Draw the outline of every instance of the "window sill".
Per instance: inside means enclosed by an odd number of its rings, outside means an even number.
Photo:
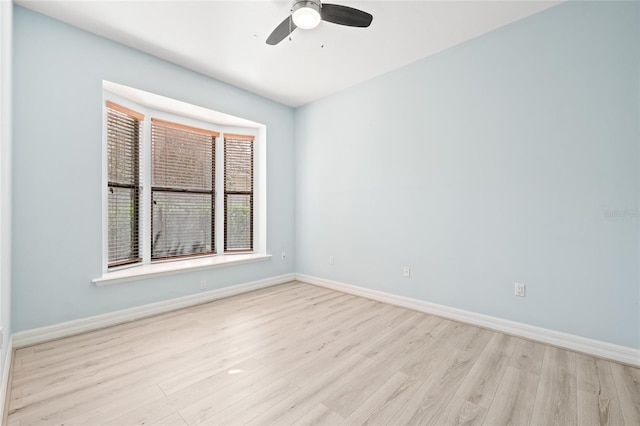
[[[183,272],[187,272],[241,264],[269,260],[272,256],[268,254],[261,254],[253,253],[249,254],[221,255],[200,258],[171,261],[135,266],[104,273],[100,278],[93,279],[92,282],[97,286],[102,286],[166,275],[177,274]]]

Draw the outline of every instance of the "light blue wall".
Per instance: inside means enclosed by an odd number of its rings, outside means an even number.
[[[296,272],[312,275],[640,349],[639,204],[639,15],[637,2],[568,2],[297,110],[296,115]],[[513,296],[515,281],[527,284],[526,299]],[[411,266],[411,278],[402,278],[402,266]],[[611,209],[621,217],[605,217]],[[329,255],[335,256],[334,266],[327,264]]]
[[[12,315],[14,332],[48,325],[199,292],[199,280],[207,278],[209,290],[293,272],[294,258],[294,111],[290,108],[91,34],[17,6],[14,15],[14,50],[13,261]],[[267,159],[268,188],[267,224],[268,252],[277,254],[269,261],[101,287],[93,286],[91,279],[101,276],[101,197],[102,83],[103,79],[227,113],[265,124],[268,132]],[[283,249],[289,254],[286,262],[281,261],[279,254]]]
[[[2,341],[0,353],[0,378],[9,366],[6,362],[9,354],[9,344],[11,332],[11,210],[11,185],[12,115],[11,111],[12,97],[12,60],[13,8],[11,3],[0,1],[0,325],[2,329]],[[0,394],[6,390],[0,389]],[[0,402],[5,400],[1,397]]]

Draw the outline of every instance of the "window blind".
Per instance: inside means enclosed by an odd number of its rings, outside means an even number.
[[[225,252],[241,252],[253,250],[253,160],[254,152],[253,148],[254,136],[225,134],[224,143],[224,163],[225,167],[224,174],[224,213],[225,217],[224,224],[224,236]]]
[[[139,226],[140,196],[140,184],[139,161],[141,128],[140,121],[145,118],[142,114],[109,101],[107,105],[107,135],[108,171],[108,267],[119,266],[140,261]]]
[[[152,206],[151,259],[155,260],[215,253],[215,138],[220,134],[216,132],[152,118],[152,145]]]

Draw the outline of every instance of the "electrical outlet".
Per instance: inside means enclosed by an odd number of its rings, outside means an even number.
[[[284,262],[286,259],[286,252],[283,251],[281,254],[281,258]]]
[[[334,256],[330,255],[332,256],[329,256],[329,263],[330,265],[334,265]]]
[[[207,285],[206,280],[201,280],[200,284],[200,288],[201,290],[205,290],[207,287]]]
[[[515,296],[521,297],[525,297],[525,284],[519,283],[515,283],[515,290],[514,292]]]
[[[410,267],[406,266],[403,269],[403,277],[410,277]]]

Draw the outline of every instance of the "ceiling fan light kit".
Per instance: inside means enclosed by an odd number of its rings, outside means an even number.
[[[292,19],[296,26],[303,29],[312,29],[318,26],[321,20],[320,5],[318,2],[306,0],[296,1],[292,8]]]
[[[351,7],[333,4],[322,4],[320,0],[294,0],[290,14],[275,28],[266,41],[268,45],[275,45],[291,34],[296,28],[311,29],[317,27],[321,20],[339,25],[362,28],[367,27],[371,24],[373,17],[371,14]]]

